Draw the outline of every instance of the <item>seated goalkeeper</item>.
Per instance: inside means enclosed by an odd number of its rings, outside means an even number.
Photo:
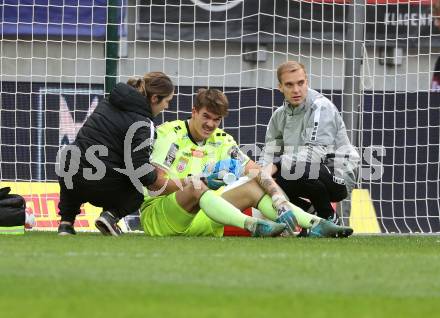
[[[151,163],[155,165],[158,177],[155,183],[148,187],[149,191],[141,207],[141,223],[146,234],[152,236],[173,236],[177,235],[196,236],[223,236],[223,225],[232,225],[249,231],[254,236],[276,236],[282,233],[293,234],[296,227],[311,228],[311,236],[349,236],[353,229],[338,226],[330,222],[309,214],[289,203],[281,190],[271,177],[270,171],[266,172],[241,152],[233,138],[222,130],[218,128],[222,120],[228,113],[228,100],[221,91],[214,89],[200,89],[196,95],[191,118],[185,121],[178,120],[162,124],[157,130],[157,138],[151,157]],[[243,175],[248,175],[227,188],[234,188],[225,192],[224,182],[221,175],[226,173],[233,174],[238,178]],[[240,211],[252,206],[260,210],[266,219],[259,219],[245,215]]]

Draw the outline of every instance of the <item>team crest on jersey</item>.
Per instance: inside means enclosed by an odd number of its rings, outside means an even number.
[[[179,161],[176,168],[179,173],[185,170],[189,161],[189,159],[184,157],[182,157]]]
[[[171,144],[165,159],[163,164],[169,168],[172,165],[176,158],[176,154],[179,148],[180,147],[176,144],[174,143],[172,144]]]
[[[198,158],[203,158],[204,156],[204,152],[200,150],[196,149],[193,149],[192,152],[192,156]]]

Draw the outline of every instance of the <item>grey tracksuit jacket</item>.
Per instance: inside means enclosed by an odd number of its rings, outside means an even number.
[[[309,88],[305,101],[300,105],[294,108],[287,101],[273,113],[268,125],[265,140],[265,148],[261,157],[259,163],[265,165],[273,161],[274,156],[293,163],[299,161],[314,163],[324,161],[328,154],[335,154],[335,176],[343,179],[350,190],[355,184],[355,173],[359,160],[359,154],[349,141],[343,120],[336,107],[331,101],[318,92]]]

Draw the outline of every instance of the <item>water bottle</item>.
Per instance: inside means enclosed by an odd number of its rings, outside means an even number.
[[[227,185],[231,184],[237,180],[237,179],[234,173],[227,172],[229,173],[225,173],[222,179],[223,179],[223,182]]]

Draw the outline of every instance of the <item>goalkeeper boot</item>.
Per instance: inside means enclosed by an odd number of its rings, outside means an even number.
[[[295,232],[298,228],[298,223],[296,219],[296,218],[291,210],[290,210],[283,212],[279,215],[275,221],[278,223],[284,223],[286,226],[283,236],[291,236],[295,234]]]
[[[76,232],[73,226],[73,224],[69,222],[61,221],[61,222],[58,227],[58,235],[61,236],[76,235]]]
[[[301,228],[301,229],[298,234],[297,237],[308,237],[309,235],[309,229],[305,228]]]
[[[253,237],[272,237],[279,236],[286,228],[286,224],[282,223],[278,223],[268,220],[266,220],[258,219],[255,223],[251,231]]]
[[[327,220],[331,222],[336,225],[340,225],[340,219],[337,213],[335,212],[334,214],[327,218]],[[302,228],[297,237],[308,237],[310,233],[310,229]]]
[[[340,225],[341,224],[340,219],[337,213],[335,211],[335,213],[328,217],[327,220],[328,220],[337,225]]]
[[[117,223],[118,223],[119,219],[115,217],[112,213],[108,211],[103,211],[100,215],[96,221],[95,220],[95,225],[100,232],[104,235],[109,236],[119,236],[123,234],[122,230],[120,228]]]
[[[337,238],[346,237],[350,236],[353,232],[352,228],[344,226],[339,226],[328,220],[321,219],[312,226],[309,233],[309,237],[333,237]]]

